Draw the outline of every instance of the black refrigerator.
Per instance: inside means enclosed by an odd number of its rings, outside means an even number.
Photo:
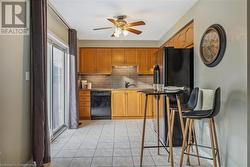
[[[160,68],[160,77],[161,83],[165,85],[166,86],[175,86],[186,87],[188,91],[184,94],[181,97],[182,102],[184,103],[188,100],[190,92],[192,91],[193,87],[194,65],[194,61],[193,48],[186,48],[182,49],[176,48],[163,48],[160,52],[159,58],[158,61]],[[164,104],[163,109],[164,109],[160,115],[161,115],[160,120],[160,135],[162,143],[166,144],[167,134],[168,133],[167,128],[166,102],[166,99],[164,99]],[[178,114],[175,114],[175,120],[173,138],[173,145],[176,146],[181,146],[182,144],[182,140],[181,127]],[[175,97],[170,97],[171,106],[172,105],[176,105],[176,101]]]

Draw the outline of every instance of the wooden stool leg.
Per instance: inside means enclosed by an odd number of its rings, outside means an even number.
[[[218,142],[216,130],[215,125],[214,118],[212,118],[212,123],[213,129],[214,139],[217,152],[216,153],[218,162],[218,166],[221,167],[220,156]]]
[[[166,145],[169,146],[169,137],[167,137]],[[170,112],[170,122],[172,122],[172,112]],[[170,154],[168,154],[168,162],[170,162]],[[169,136],[169,132],[170,134],[169,130],[167,136]]]
[[[156,105],[157,119],[157,144],[158,148],[157,149],[158,155],[160,155],[160,146],[159,148],[160,144],[160,134],[159,130],[160,132],[159,128],[160,124],[159,126],[159,100],[160,96],[156,96],[157,99],[156,100],[157,104]]]
[[[182,137],[184,134],[184,123],[182,115],[182,111],[181,106],[180,98],[178,95],[176,96],[178,109],[180,121],[182,133]]]
[[[196,154],[198,157],[197,158],[199,167],[200,165],[200,159],[199,154],[197,141],[195,129],[194,124],[194,120],[193,123],[192,129],[194,141],[196,150]]]
[[[187,154],[187,165],[190,165],[190,156],[189,156],[191,144],[192,132],[192,125],[193,121],[191,118],[189,125],[190,126],[186,128],[188,128],[188,139],[187,152],[188,156]]]
[[[212,119],[209,119],[209,128],[210,132],[211,144],[212,153],[213,157],[213,161],[214,167],[217,167],[216,157],[215,152],[215,147],[213,134],[213,130]]]
[[[145,132],[146,120],[147,106],[148,97],[146,94],[145,101],[144,113],[143,126],[142,138],[141,147],[141,153],[140,162],[140,166],[142,166],[143,157],[144,147]]]
[[[171,138],[173,138],[173,132],[174,124],[175,118],[174,120],[175,116],[175,112],[173,109],[171,112],[171,129],[170,134],[171,132]],[[168,162],[169,162],[169,161],[168,160]]]
[[[169,140],[169,150],[170,154],[171,166],[172,167],[174,166],[173,153],[173,149],[172,136],[171,131],[170,112],[170,101],[169,96],[166,97],[167,101],[167,115],[168,119],[167,117],[168,121],[168,130],[169,134],[168,132],[169,136],[168,134]]]
[[[185,148],[187,143],[186,139],[189,127],[188,129],[189,125],[189,123],[190,119],[187,119],[186,122],[185,128],[184,132],[182,145],[181,154],[180,163],[180,167],[182,167],[183,163],[184,155]]]

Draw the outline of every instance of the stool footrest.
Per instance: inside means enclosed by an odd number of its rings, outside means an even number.
[[[213,160],[213,158],[209,157],[202,156],[198,156],[194,154],[184,152],[185,155],[188,155],[201,158],[211,160]]]

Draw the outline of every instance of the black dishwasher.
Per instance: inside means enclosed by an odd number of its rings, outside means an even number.
[[[92,91],[91,92],[91,119],[94,120],[107,119],[111,119],[111,91],[104,91],[98,90],[94,90]]]

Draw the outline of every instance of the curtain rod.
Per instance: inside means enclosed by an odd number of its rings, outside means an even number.
[[[64,25],[70,29],[72,28],[69,26],[69,25],[58,12],[50,2],[48,2],[48,6],[49,6],[51,10],[52,8],[52,10],[58,18],[62,21]]]

